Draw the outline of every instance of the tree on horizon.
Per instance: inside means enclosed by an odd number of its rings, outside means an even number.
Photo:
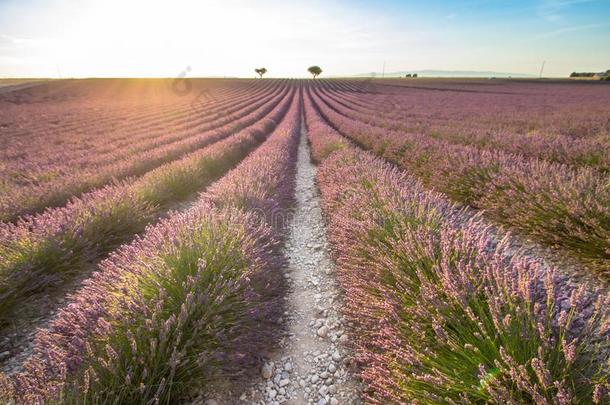
[[[267,71],[267,69],[263,67],[261,68],[259,68],[255,69],[255,72],[260,76],[261,80],[263,76]]]
[[[322,69],[319,66],[315,65],[314,66],[310,66],[308,69],[308,72],[312,74],[314,79],[322,73]]]

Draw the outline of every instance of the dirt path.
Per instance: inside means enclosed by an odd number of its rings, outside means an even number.
[[[268,361],[262,368],[260,375],[251,388],[241,395],[240,400],[244,403],[275,404],[359,404],[358,385],[351,372],[351,359],[345,346],[348,337],[344,330],[344,322],[338,311],[339,297],[328,249],[319,196],[315,181],[316,167],[311,163],[307,135],[304,130],[300,141],[297,168],[296,191],[296,206],[286,246],[286,252],[290,265],[286,276],[291,285],[286,316],[288,321],[288,335],[283,341],[278,351],[270,355]],[[213,400],[207,403],[223,403]]]

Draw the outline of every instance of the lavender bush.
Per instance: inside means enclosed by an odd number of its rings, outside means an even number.
[[[511,251],[506,240],[499,240],[479,217],[471,217],[438,194],[426,192],[417,180],[366,153],[351,148],[332,153],[320,166],[318,177],[325,212],[329,220],[331,241],[338,266],[338,277],[345,294],[345,312],[355,327],[355,339],[364,381],[368,384],[367,400],[372,403],[537,403],[541,404],[602,403],[609,401],[610,295],[590,286],[572,287],[565,276],[535,260]],[[314,138],[329,135],[312,131],[309,125],[312,146],[319,144]]]
[[[39,212],[48,207],[60,206],[72,197],[79,194],[104,185],[115,180],[144,174],[148,171],[210,144],[257,122],[265,116],[284,99],[289,88],[283,87],[275,90],[265,97],[257,100],[248,99],[230,108],[224,108],[209,122],[193,127],[180,130],[177,135],[173,134],[164,141],[155,146],[154,138],[145,138],[143,142],[151,147],[141,148],[137,145],[130,145],[131,150],[121,152],[121,144],[108,151],[105,159],[98,163],[85,160],[80,165],[76,162],[70,166],[69,171],[63,175],[59,173],[52,175],[49,181],[37,181],[22,187],[11,187],[0,201],[0,219],[7,221],[14,221],[22,215]],[[29,166],[18,169],[19,173],[30,172],[40,164],[34,160]],[[72,157],[65,157],[56,164],[65,165],[66,160],[73,162]],[[56,172],[56,167],[44,168],[44,172]],[[87,152],[87,157],[96,156],[97,151]]]
[[[150,145],[155,146],[177,139],[183,130],[201,126],[241,104],[269,94],[267,85],[256,89],[244,85],[239,91],[215,90],[213,98],[196,105],[197,109],[188,108],[190,100],[170,98],[160,103],[149,100],[143,104],[141,99],[137,108],[121,105],[121,93],[114,95],[112,103],[104,103],[93,95],[89,98],[79,100],[68,108],[60,102],[35,109],[32,115],[38,115],[37,120],[28,119],[15,122],[15,116],[2,116],[5,123],[11,130],[10,134],[20,140],[11,142],[0,135],[0,140],[5,147],[0,153],[0,157],[7,169],[2,177],[5,181],[18,171],[22,173],[22,177],[11,179],[17,183],[27,185],[27,179],[38,181],[39,176],[27,168],[54,171],[64,171],[63,166],[55,167],[58,163],[65,165],[69,160],[72,167],[84,168],[86,164],[102,164],[117,160],[117,156],[128,156],[131,151],[145,151]],[[104,137],[90,137],[94,134],[104,133]],[[40,142],[39,138],[44,134],[45,142]],[[94,107],[86,106],[93,100]],[[18,113],[27,108],[23,108],[12,113]],[[52,125],[56,121],[61,125]],[[67,131],[71,137],[65,137]]]
[[[108,187],[75,199],[65,207],[48,210],[42,214],[24,219],[16,224],[5,224],[0,227],[0,256],[3,260],[0,266],[0,319],[5,318],[21,297],[59,287],[67,280],[91,267],[107,253],[139,232],[172,204],[185,199],[190,195],[210,184],[242,159],[272,131],[276,122],[285,114],[291,101],[287,98],[266,118],[238,134],[209,147],[193,153],[180,160],[155,169],[137,181]]]
[[[607,117],[610,112],[608,94],[603,87],[584,86],[580,84],[562,85],[529,84],[505,82],[498,86],[487,86],[483,83],[473,83],[463,86],[457,86],[453,83],[445,83],[440,87],[424,86],[400,88],[368,83],[364,92],[338,88],[329,82],[321,83],[317,90],[327,100],[339,105],[343,112],[368,123],[390,129],[424,134],[454,143],[472,145],[487,149],[495,149],[577,166],[590,166],[607,172],[610,168],[610,147],[607,141],[610,134]]]
[[[309,132],[316,135],[308,138],[311,145],[311,149],[312,159],[315,163],[319,163],[336,150],[346,148],[348,144],[345,138],[341,136],[323,120],[318,111],[314,108],[310,97],[304,97],[303,101],[304,105],[304,112],[306,124]]]
[[[275,341],[278,327],[271,327],[282,313],[283,279],[276,272],[284,265],[279,246],[282,234],[258,215],[262,213],[269,219],[268,211],[289,204],[300,128],[300,102],[298,97],[289,97],[290,108],[285,118],[261,147],[221,180],[186,213],[177,213],[148,229],[144,236],[121,248],[100,266],[100,270],[55,318],[49,329],[38,333],[34,355],[25,365],[26,372],[1,380],[3,397],[22,402],[56,400],[71,403],[96,402],[137,402],[172,403],[196,394],[195,388],[205,389],[207,383],[221,376],[231,376],[256,361],[256,355],[261,346]],[[231,200],[224,199],[227,193],[236,197]]]
[[[456,145],[424,135],[406,134],[379,128],[351,119],[329,107],[322,99],[312,94],[320,113],[343,134],[349,137],[365,148],[371,150],[421,178],[424,183],[446,194],[456,201],[486,210],[488,216],[550,246],[559,247],[605,274],[610,268],[610,176],[588,168],[575,168],[503,152],[482,150],[470,146]]]

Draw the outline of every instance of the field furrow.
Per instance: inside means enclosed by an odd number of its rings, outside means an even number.
[[[35,294],[51,294],[76,277],[80,277],[114,248],[129,240],[166,211],[208,185],[221,176],[260,144],[286,112],[290,101],[287,96],[274,110],[251,126],[228,138],[213,145],[194,152],[177,161],[169,163],[154,170],[139,179],[107,187],[72,200],[66,207],[49,210],[39,215],[28,218],[14,225],[7,224],[0,227],[0,256],[3,260],[0,269],[0,318],[7,329],[19,316],[15,314],[16,306]]]
[[[277,272],[284,266],[278,242],[283,237],[268,222],[274,211],[290,203],[294,181],[294,169],[300,122],[300,96],[287,98],[290,108],[285,118],[261,147],[204,194],[194,206],[184,213],[175,213],[147,231],[143,237],[121,248],[100,266],[100,270],[56,317],[48,330],[39,331],[34,356],[25,364],[25,371],[3,382],[4,395],[22,401],[36,401],[61,397],[73,402],[138,401],[175,401],[193,394],[235,367],[240,368],[256,360],[257,350],[277,339],[276,329],[263,326],[276,324],[282,308],[282,279]],[[142,360],[133,364],[134,355]],[[153,341],[154,350],[147,350]]]
[[[3,108],[0,116],[4,125],[11,129],[11,138],[16,137],[27,141],[29,137],[37,137],[41,131],[58,137],[61,141],[71,142],[60,137],[65,131],[88,130],[97,131],[109,128],[129,128],[135,125],[147,125],[155,120],[183,116],[188,109],[207,107],[217,101],[229,100],[230,98],[250,94],[275,83],[268,83],[261,85],[255,84],[247,86],[218,85],[201,83],[193,88],[200,93],[195,92],[195,97],[184,97],[188,95],[177,95],[170,92],[171,85],[163,85],[168,89],[158,89],[154,95],[128,88],[105,94],[99,89],[92,89],[84,94],[79,94],[75,102],[70,99],[61,99],[44,105],[44,111],[37,105],[3,103]],[[82,87],[90,87],[96,81],[85,81],[76,85]],[[63,91],[59,83],[53,83],[54,90]],[[35,114],[38,119],[32,120],[30,114]],[[0,132],[0,140],[5,140],[5,136]],[[204,97],[198,98],[199,93]]]
[[[134,145],[140,140],[150,140],[171,132],[194,127],[202,119],[220,113],[227,113],[226,109],[244,101],[248,102],[272,89],[263,86],[257,91],[244,92],[240,96],[232,94],[222,97],[218,94],[207,96],[215,98],[196,104],[184,102],[163,105],[153,114],[143,117],[140,111],[132,109],[126,112],[116,107],[112,107],[109,126],[98,116],[87,116],[83,122],[71,129],[63,124],[32,129],[32,136],[28,139],[22,139],[16,142],[14,138],[6,142],[2,157],[4,161],[17,169],[27,169],[33,162],[44,167],[73,154],[77,158],[96,158],[102,161],[108,151],[120,151],[121,145]],[[27,145],[26,151],[17,148]],[[46,142],[38,142],[42,136]],[[57,121],[62,119],[58,116]],[[65,136],[69,133],[70,137]]]
[[[175,141],[152,150],[134,154],[112,165],[100,168],[84,169],[77,173],[72,172],[69,177],[61,177],[53,181],[31,187],[14,190],[0,199],[0,219],[7,221],[13,221],[23,215],[39,212],[45,208],[62,205],[71,197],[104,185],[114,180],[121,179],[131,176],[138,176],[167,162],[177,159],[187,153],[207,145],[259,120],[267,114],[285,96],[287,88],[273,96],[244,106],[241,110],[234,114],[220,117],[211,123],[188,132],[184,139]]]
[[[423,134],[455,144],[469,145],[486,150],[500,150],[525,156],[576,166],[589,166],[604,172],[610,171],[610,146],[606,141],[610,131],[597,130],[599,135],[584,138],[542,129],[524,131],[518,126],[512,126],[503,119],[499,126],[496,116],[494,121],[486,122],[478,115],[455,117],[448,113],[444,116],[425,116],[422,105],[421,110],[409,100],[394,94],[366,94],[360,97],[354,97],[353,93],[339,92],[326,88],[320,88],[318,94],[338,110],[350,117],[381,128],[403,132],[407,137],[411,134]],[[502,127],[497,129],[493,125]],[[586,115],[581,119],[586,120]]]
[[[479,209],[484,209],[486,215],[501,224],[507,225],[528,237],[532,237],[547,246],[560,249],[578,259],[595,270],[607,276],[610,262],[610,177],[588,168],[574,168],[495,150],[488,151],[468,146],[456,145],[424,135],[406,134],[374,126],[351,118],[333,109],[314,92],[310,92],[319,111],[329,123],[341,133],[364,147],[387,159],[420,178],[424,184],[446,194],[455,201]]]
[[[442,195],[425,190],[420,181],[369,153],[356,148],[324,120],[311,101],[305,99],[305,109],[313,158],[320,163],[318,178],[325,213],[329,222],[330,238],[337,264],[338,279],[345,293],[345,314],[354,325],[361,375],[368,387],[364,398],[371,403],[448,402],[553,403],[563,397],[578,403],[592,402],[610,377],[607,362],[609,353],[607,341],[610,299],[606,290],[593,285],[575,285],[561,272],[543,265],[538,259],[513,251],[509,238],[499,237],[481,218],[453,204]]]

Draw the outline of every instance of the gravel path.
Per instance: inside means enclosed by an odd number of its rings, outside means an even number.
[[[292,287],[288,297],[288,309],[285,315],[288,323],[288,335],[283,339],[279,349],[269,355],[256,381],[239,398],[239,403],[258,404],[360,404],[358,384],[352,373],[352,363],[346,344],[349,338],[344,328],[344,322],[339,312],[339,295],[333,272],[320,205],[320,200],[315,181],[316,168],[310,161],[310,154],[306,133],[302,132],[300,143],[297,167],[296,192],[296,208],[293,216],[285,252],[290,264],[286,277]],[[225,402],[216,399],[206,401],[211,405]]]

